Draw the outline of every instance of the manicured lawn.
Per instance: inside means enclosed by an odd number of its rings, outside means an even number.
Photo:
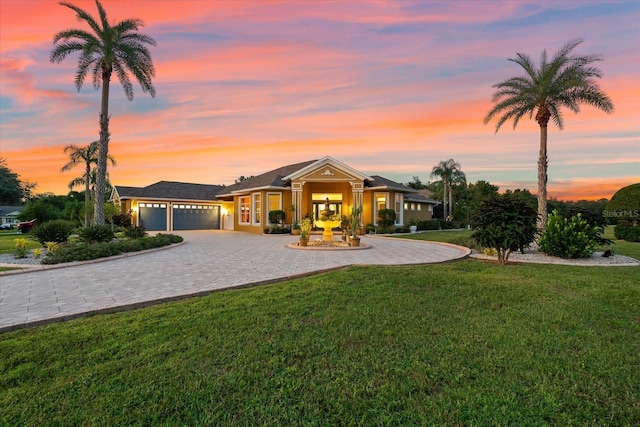
[[[394,237],[450,243],[465,245],[473,232],[472,230],[450,230],[448,231],[430,231],[412,234],[396,234]],[[613,232],[614,226],[607,226],[604,233],[604,237],[614,241],[615,245],[602,247],[601,250],[612,249],[614,254],[625,255],[636,259],[640,259],[640,242],[628,242],[615,239]]]
[[[18,233],[14,230],[10,230],[6,231],[2,230],[4,231],[0,231],[0,254],[8,254],[13,253],[15,247],[15,243],[14,239],[19,238],[24,238],[28,239],[27,249],[33,249],[41,247],[40,243],[34,240],[30,240],[29,234],[22,234]]]
[[[117,314],[98,316],[0,335],[0,425],[320,425],[396,425],[640,425],[640,296],[637,267],[588,268],[548,265],[497,265],[469,259],[440,265],[389,267],[356,267],[259,288],[222,292],[203,297]]]

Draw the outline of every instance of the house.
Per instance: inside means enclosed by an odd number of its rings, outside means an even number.
[[[19,221],[17,217],[24,209],[24,206],[0,206],[0,227],[15,228]]]
[[[227,186],[182,183],[161,181],[146,187],[115,186],[111,198],[123,212],[131,212],[135,226],[142,224],[149,230],[166,231],[193,229],[222,229],[261,233],[268,224],[268,213],[273,210],[283,210],[286,214],[285,222],[291,224],[311,213],[316,220],[329,203],[328,208],[338,214],[348,215],[354,206],[362,206],[363,210],[361,221],[362,225],[377,223],[377,212],[382,209],[394,209],[396,213],[396,225],[406,224],[410,218],[431,219],[432,209],[438,202],[422,195],[412,188],[377,175],[367,175],[331,157],[284,166]]]

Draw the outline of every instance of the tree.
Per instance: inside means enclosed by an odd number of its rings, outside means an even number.
[[[0,157],[0,204],[7,205],[18,205],[31,198],[31,193],[36,184],[21,181],[18,174],[10,170],[6,163],[5,159]]]
[[[460,169],[460,164],[451,159],[444,161],[442,161],[432,169],[431,176],[439,177],[443,184],[443,197],[444,219],[447,219],[452,213],[453,208],[452,197],[452,185],[455,183],[460,183],[464,182],[466,186],[466,178],[464,174]],[[449,199],[449,210],[447,210],[447,202]]]
[[[525,247],[532,243],[536,235],[536,209],[523,199],[512,194],[504,194],[491,197],[482,202],[472,217],[471,225],[475,230],[471,237],[484,247],[495,248],[498,254],[498,262],[503,265],[507,264],[511,252]]]
[[[565,107],[578,114],[582,103],[593,106],[607,113],[614,112],[613,104],[609,97],[601,91],[594,79],[602,76],[602,72],[591,64],[603,59],[598,55],[575,56],[571,52],[584,40],[579,39],[570,41],[559,50],[549,63],[546,50],[543,50],[539,66],[535,65],[528,55],[517,52],[517,58],[509,59],[522,67],[526,75],[509,79],[492,86],[497,89],[491,101],[495,104],[484,119],[485,125],[495,117],[500,116],[496,125],[496,134],[505,121],[512,120],[514,129],[525,114],[531,119],[535,111],[535,119],[540,128],[540,148],[538,164],[538,228],[543,230],[547,219],[547,183],[548,177],[547,136],[548,124],[551,119],[560,129],[564,128],[561,108]]]
[[[69,184],[70,191],[75,185],[85,185],[85,204],[84,215],[85,219],[84,223],[85,227],[89,225],[89,203],[91,199],[90,185],[92,181],[92,175],[97,178],[97,174],[93,174],[92,165],[98,164],[98,153],[99,141],[94,141],[85,147],[79,147],[72,144],[66,146],[63,150],[65,154],[69,155],[70,160],[61,168],[61,172],[67,171],[79,165],[84,166],[84,175],[73,179]],[[110,154],[107,159],[112,166],[117,165],[115,160]]]
[[[424,184],[418,176],[413,176],[413,181],[407,183],[406,185],[411,188],[419,190],[428,188],[428,185]]]
[[[96,90],[102,88],[99,121],[100,125],[95,206],[95,224],[104,224],[104,208],[109,136],[109,95],[111,75],[115,72],[129,101],[133,100],[133,87],[130,74],[140,83],[143,91],[155,97],[155,89],[151,81],[155,74],[155,69],[147,45],[155,46],[157,42],[152,38],[137,31],[145,24],[140,19],[129,19],[113,24],[109,22],[107,15],[99,0],[95,0],[99,15],[98,21],[82,9],[69,3],[63,2],[58,3],[76,12],[78,19],[87,23],[92,32],[79,29],[70,29],[61,31],[55,34],[54,41],[55,46],[50,53],[50,62],[59,63],[69,55],[76,52],[80,54],[75,79],[75,87],[80,90],[88,73],[92,75],[93,85]]]

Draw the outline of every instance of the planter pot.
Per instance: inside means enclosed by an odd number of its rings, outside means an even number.
[[[304,238],[300,238],[299,241],[299,246],[306,246],[304,247],[308,246],[308,238],[302,239]]]
[[[358,237],[351,237],[350,240],[351,246],[355,247],[359,247],[360,245],[360,238]]]
[[[410,227],[409,225],[410,233],[415,233],[417,230],[417,226],[413,225],[411,225]]]
[[[301,234],[301,230],[300,229],[296,229],[294,228],[291,233],[294,235],[299,235]]]

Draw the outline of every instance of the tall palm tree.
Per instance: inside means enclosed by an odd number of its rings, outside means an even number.
[[[99,145],[98,141],[94,141],[85,147],[80,147],[74,144],[68,145],[63,149],[64,153],[69,155],[69,160],[61,169],[61,173],[70,170],[79,165],[84,166],[84,172],[83,176],[74,178],[68,185],[70,190],[77,185],[85,185],[85,226],[89,226],[89,203],[91,199],[90,184],[96,180],[97,176],[96,171],[91,167],[98,164],[98,149]],[[107,159],[112,166],[117,165],[115,160],[110,154]]]
[[[129,19],[113,24],[109,22],[107,15],[99,0],[95,0],[99,15],[99,20],[94,19],[89,13],[70,3],[62,2],[58,3],[75,11],[79,20],[87,23],[92,31],[73,29],[64,30],[55,34],[54,39],[55,46],[50,53],[50,62],[59,63],[69,55],[75,52],[80,54],[75,79],[75,87],[80,90],[88,73],[91,73],[94,88],[98,89],[102,87],[100,116],[100,134],[98,155],[95,206],[95,224],[104,224],[104,199],[109,137],[109,93],[111,76],[114,71],[124,89],[127,99],[131,101],[134,97],[130,74],[140,83],[143,91],[155,98],[155,89],[151,81],[155,74],[155,70],[147,44],[155,47],[156,41],[152,38],[138,32],[139,27],[145,26],[140,19]]]
[[[484,119],[485,126],[493,117],[500,116],[496,125],[496,134],[505,121],[513,120],[514,130],[522,117],[527,114],[531,120],[535,112],[535,119],[540,127],[540,148],[538,164],[538,228],[544,229],[547,218],[547,170],[548,166],[547,149],[547,131],[549,120],[553,121],[559,129],[563,129],[562,106],[578,114],[582,103],[593,106],[607,113],[613,112],[614,106],[609,97],[601,91],[594,79],[602,77],[602,72],[591,64],[603,59],[598,55],[575,56],[571,53],[583,40],[577,39],[568,42],[548,61],[546,50],[543,50],[539,66],[535,65],[528,55],[517,53],[517,58],[509,59],[522,67],[525,72],[524,76],[511,78],[493,86],[497,89],[492,98],[494,105]]]
[[[445,161],[441,161],[438,165],[434,166],[431,173],[431,177],[439,177],[443,184],[443,207],[444,211],[443,216],[446,220],[452,213],[452,183],[455,181],[459,181],[464,175],[461,170],[460,164],[451,159]],[[449,211],[446,210],[449,205]]]

